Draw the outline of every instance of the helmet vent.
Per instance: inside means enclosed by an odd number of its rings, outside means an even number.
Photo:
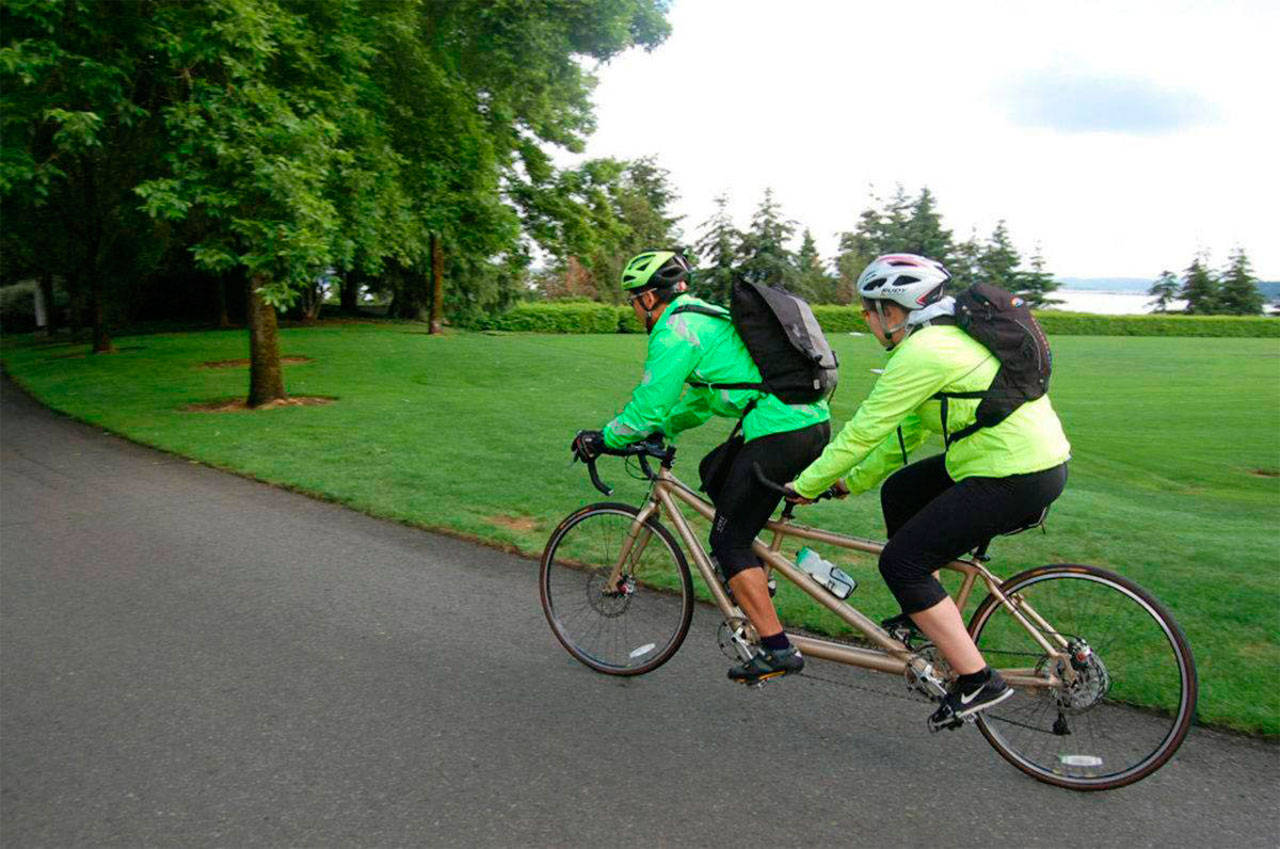
[[[907,285],[919,282],[920,278],[908,275],[899,275],[895,282],[898,285]]]

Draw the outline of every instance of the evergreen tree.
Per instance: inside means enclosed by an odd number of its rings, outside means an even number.
[[[1180,284],[1175,274],[1165,269],[1147,292],[1155,299],[1149,304],[1156,313],[1167,313],[1170,302],[1179,296]]]
[[[1264,299],[1257,286],[1257,279],[1253,277],[1247,257],[1243,248],[1237,248],[1231,255],[1228,268],[1221,278],[1218,306],[1218,312],[1239,315],[1256,315],[1262,312]]]
[[[764,195],[752,218],[751,229],[745,233],[740,245],[741,271],[749,279],[770,285],[780,285],[789,289],[793,287],[796,275],[794,255],[786,248],[794,233],[795,222],[784,218],[771,189],[766,187]]]
[[[951,231],[941,227],[941,218],[936,209],[936,201],[929,189],[925,186],[909,208],[910,215],[904,224],[899,246],[893,249],[939,260],[945,264],[953,249]]]
[[[1045,261],[1038,243],[1035,252],[1030,262],[1032,271],[1019,273],[1020,287],[1016,292],[1025,299],[1032,309],[1038,309],[1062,303],[1061,301],[1047,297],[1050,293],[1058,288],[1058,283],[1054,280],[1053,275],[1045,270]]]
[[[840,233],[839,250],[835,263],[839,280],[837,285],[845,303],[852,296],[858,274],[876,257],[888,253],[912,253],[929,257],[947,264],[951,261],[954,250],[951,231],[944,228],[936,208],[936,198],[926,186],[912,199],[899,184],[892,198],[883,203],[872,187],[869,191],[872,203],[860,215],[855,231]]]
[[[983,248],[975,230],[971,231],[969,238],[962,242],[956,243],[948,261],[944,262],[952,277],[949,287],[952,292],[964,289],[979,281],[981,275],[979,263]]]
[[[835,263],[838,277],[837,290],[837,302],[850,303],[856,299],[856,282],[863,269],[876,257],[886,252],[884,248],[888,224],[887,215],[880,210],[881,200],[873,186],[869,186],[867,190],[872,203],[860,213],[857,226],[853,231],[839,233],[838,252]]]
[[[694,248],[700,261],[694,273],[692,289],[695,294],[711,302],[727,304],[735,271],[743,234],[735,228],[727,210],[729,199],[727,195],[722,194],[715,198],[716,210],[700,227],[702,235]]]
[[[801,247],[796,257],[797,271],[795,283],[795,292],[812,303],[834,303],[837,299],[837,278],[830,274],[824,267],[811,231],[806,227],[803,234]]]
[[[1015,293],[1021,289],[1023,275],[1017,271],[1021,258],[1011,242],[1005,221],[1000,219],[977,259],[978,278],[985,282]]]
[[[1186,270],[1179,296],[1187,301],[1185,313],[1202,315],[1213,314],[1218,311],[1219,291],[1219,284],[1205,262],[1205,257],[1197,255]]]

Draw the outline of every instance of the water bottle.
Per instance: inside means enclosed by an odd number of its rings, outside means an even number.
[[[843,599],[847,598],[857,586],[856,581],[837,566],[821,557],[818,553],[805,546],[797,554],[797,565],[817,582],[838,598]]]

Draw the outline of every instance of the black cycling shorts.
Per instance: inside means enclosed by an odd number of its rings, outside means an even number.
[[[994,537],[1034,521],[1063,491],[1067,477],[1066,463],[1040,472],[1002,477],[971,477],[955,483],[946,472],[944,455],[937,455],[904,467],[889,477],[882,486],[881,497],[888,540],[879,562],[881,574],[906,614],[930,609],[947,595],[932,572]]]
[[[781,495],[760,483],[753,468],[757,463],[766,478],[779,484],[789,483],[820,455],[830,438],[830,422],[823,422],[797,430],[766,435],[745,443],[731,465],[715,503],[716,509],[709,540],[711,551],[727,579],[746,568],[762,566],[761,561],[751,549],[752,543],[781,501]]]

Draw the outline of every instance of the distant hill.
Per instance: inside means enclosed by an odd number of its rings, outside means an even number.
[[[1055,278],[1062,289],[1084,291],[1133,293],[1146,293],[1154,282],[1154,278],[1117,277],[1119,278]],[[1266,300],[1270,303],[1280,297],[1280,281],[1260,281],[1257,286]]]

